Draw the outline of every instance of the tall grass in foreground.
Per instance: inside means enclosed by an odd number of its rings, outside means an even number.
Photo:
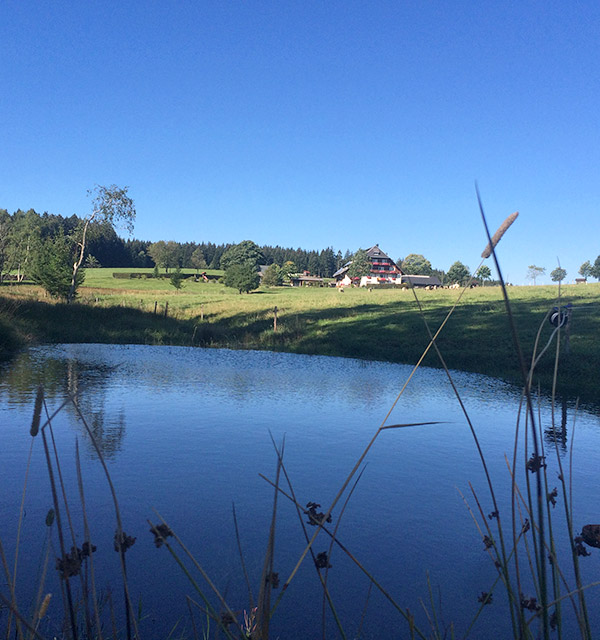
[[[506,460],[511,491],[510,510],[500,504],[478,436],[442,353],[438,340],[468,288],[463,289],[440,326],[432,328],[415,289],[413,298],[420,311],[428,344],[388,411],[329,506],[301,502],[285,464],[285,443],[273,443],[276,465],[273,479],[262,476],[274,489],[269,530],[259,584],[253,585],[246,569],[242,540],[234,507],[233,520],[248,598],[246,605],[231,604],[161,513],[148,522],[157,547],[164,547],[189,580],[193,595],[186,598],[189,616],[185,637],[197,639],[219,638],[259,640],[272,639],[271,622],[303,562],[312,563],[322,595],[322,607],[315,617],[314,637],[326,637],[327,620],[332,620],[339,638],[365,637],[362,626],[342,620],[336,607],[337,596],[327,585],[331,554],[342,552],[369,580],[369,591],[356,609],[367,609],[371,592],[379,591],[399,615],[399,637],[427,639],[482,637],[476,625],[483,610],[497,599],[505,598],[513,639],[557,637],[591,639],[592,633],[585,590],[600,583],[583,585],[579,564],[580,558],[590,554],[584,545],[600,548],[600,530],[589,524],[579,532],[573,517],[573,486],[558,449],[558,433],[553,402],[552,425],[559,476],[560,492],[548,476],[542,428],[532,386],[537,363],[554,350],[554,380],[561,364],[568,320],[561,322],[561,299],[557,299],[558,321],[545,344],[541,344],[542,327],[549,319],[542,319],[529,362],[524,361],[506,287],[502,284],[507,320],[523,379],[522,407],[516,417],[515,442],[512,457]],[[487,481],[485,491],[471,487],[471,496],[463,496],[497,576],[480,596],[471,621],[464,629],[456,629],[452,623],[443,623],[430,584],[424,616],[418,616],[396,600],[359,559],[360,551],[350,550],[338,536],[339,524],[364,471],[363,462],[382,432],[413,427],[425,427],[432,423],[388,424],[392,412],[417,370],[429,353],[434,353],[445,371],[471,431]],[[140,638],[138,620],[127,580],[126,551],[136,540],[125,534],[117,497],[101,452],[81,412],[83,423],[100,459],[113,498],[115,521],[114,548],[119,557],[120,576],[119,599],[112,592],[106,600],[99,594],[94,563],[94,544],[88,523],[85,493],[77,456],[78,493],[75,499],[84,522],[84,540],[76,540],[71,504],[62,480],[60,460],[53,433],[52,420],[70,402],[79,411],[76,394],[70,397],[51,415],[47,413],[41,389],[37,396],[31,428],[32,444],[40,432],[55,506],[47,516],[48,538],[35,604],[30,612],[17,602],[18,546],[11,564],[0,541],[0,554],[5,584],[0,593],[6,612],[6,638]],[[285,578],[275,571],[278,507],[281,499],[293,503],[306,546]],[[52,551],[57,558],[56,569],[60,575],[60,594],[64,620],[58,628],[46,629],[44,622],[50,594],[45,594],[46,577],[50,569]],[[482,257],[493,256],[502,282],[502,277],[494,248],[515,217],[506,221],[490,241]],[[565,533],[569,544],[567,558],[558,554],[559,540]],[[315,541],[328,538],[327,551],[315,553]],[[563,512],[559,519],[554,510],[560,494]],[[18,542],[23,523],[22,508],[16,534]],[[336,507],[338,514],[334,525],[332,515]],[[291,628],[284,637],[295,638]],[[171,637],[180,633],[175,625]]]

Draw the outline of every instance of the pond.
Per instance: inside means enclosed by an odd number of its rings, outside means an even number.
[[[31,349],[0,369],[0,462],[2,542],[7,556],[13,559],[18,517],[31,439],[29,433],[37,386],[43,382],[48,411],[53,414],[71,393],[77,393],[79,409],[101,449],[118,496],[125,532],[138,540],[127,552],[127,571],[143,637],[166,638],[177,622],[175,637],[193,637],[185,595],[200,599],[165,547],[156,548],[147,520],[158,522],[157,510],[191,551],[239,616],[250,609],[231,509],[235,503],[240,541],[256,598],[270,526],[274,489],[260,474],[275,480],[277,459],[272,440],[284,449],[284,465],[299,504],[318,503],[325,512],[395,401],[412,368],[405,365],[279,353],[142,346],[58,345]],[[434,424],[382,430],[359,469],[364,471],[340,517],[345,498],[334,507],[331,527],[340,541],[401,607],[410,609],[421,628],[429,629],[421,601],[431,610],[428,581],[441,626],[452,623],[461,635],[479,608],[478,597],[491,589],[498,574],[462,495],[476,514],[477,506],[469,485],[474,486],[485,517],[494,508],[468,423],[444,372],[421,368],[411,380],[385,424]],[[117,555],[113,550],[114,508],[100,461],[75,407],[69,401],[51,421],[79,545],[84,541],[81,501],[78,497],[75,446],[79,444],[86,508],[90,523],[97,585],[105,598],[111,588],[120,625],[122,621]],[[539,402],[550,489],[559,484],[559,497],[552,515],[567,580],[572,585],[556,451],[573,482],[574,529],[599,521],[600,417],[567,404],[556,408],[556,432],[552,432],[550,403],[542,398]],[[511,528],[510,479],[504,455],[512,459],[520,390],[488,377],[455,372],[452,377],[479,437],[491,474],[508,537]],[[341,548],[334,546],[329,556],[328,589],[348,637],[393,638],[408,636],[405,620]],[[17,598],[24,611],[29,611],[39,579],[47,530],[44,524],[52,499],[41,437],[33,438],[18,569]],[[322,638],[323,593],[310,555],[292,580],[272,620],[272,638]],[[278,500],[274,570],[284,585],[305,546],[304,534],[294,505],[281,494]],[[498,585],[492,606],[485,606],[474,626],[472,638],[511,636],[505,593]],[[592,555],[581,559],[584,584],[599,578],[600,552],[591,548]],[[600,629],[600,591],[595,586],[587,591],[593,626]],[[62,614],[58,592],[41,630],[59,622]],[[520,444],[518,482],[525,491],[525,453]],[[314,544],[315,553],[329,552],[330,540],[321,533]],[[326,615],[326,638],[340,637],[329,610]],[[51,564],[47,590],[57,592],[57,576]],[[535,595],[530,578],[524,577],[529,596]],[[572,609],[563,608],[567,622],[573,624]],[[60,555],[55,538],[51,555]]]

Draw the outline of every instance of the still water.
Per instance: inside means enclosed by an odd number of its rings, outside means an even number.
[[[270,522],[273,490],[259,474],[275,479],[276,457],[271,439],[285,445],[284,462],[299,503],[316,502],[327,508],[392,405],[412,369],[408,366],[336,358],[275,353],[140,346],[63,345],[30,349],[0,370],[0,517],[2,542],[10,558],[14,553],[16,527],[30,443],[29,429],[37,385],[44,384],[48,411],[52,414],[72,392],[78,394],[79,408],[101,448],[118,495],[126,533],[138,539],[126,555],[133,599],[141,608],[141,632],[146,638],[165,638],[178,620],[178,631],[192,638],[184,594],[198,598],[166,549],[154,546],[147,519],[157,522],[156,509],[191,550],[236,611],[248,610],[248,595],[239,560],[231,507],[235,506],[246,562],[256,596]],[[338,523],[342,502],[332,510],[338,538],[402,607],[411,609],[421,626],[428,627],[420,600],[428,602],[428,575],[440,622],[464,633],[478,606],[477,597],[491,588],[497,574],[462,496],[477,510],[468,483],[474,486],[486,515],[493,509],[471,432],[444,372],[422,368],[411,381],[385,424],[439,423],[382,431],[363,463],[364,471]],[[115,529],[114,509],[98,457],[72,404],[68,403],[51,422],[65,480],[73,505],[73,525],[80,544],[84,536],[76,482],[75,441],[79,443],[87,509],[91,523],[99,588],[118,585],[112,539]],[[452,375],[480,439],[491,472],[506,526],[510,526],[510,480],[503,454],[512,455],[520,392],[511,386],[484,376],[456,373]],[[380,638],[402,638],[408,635],[404,620],[339,548],[333,548],[327,586],[349,637]],[[567,473],[571,464],[568,449],[575,434],[572,467],[575,529],[600,521],[600,417],[568,406],[557,408],[558,450]],[[46,531],[44,520],[52,502],[42,442],[34,438],[20,550],[17,597],[27,611],[37,583]],[[313,564],[309,558],[292,581],[273,619],[272,638],[321,638],[322,595]],[[304,536],[293,504],[279,497],[274,569],[284,584],[304,547]],[[511,630],[501,589],[476,623],[471,638],[508,637]],[[552,487],[558,480],[549,402],[542,400],[539,407]],[[592,550],[592,556],[582,559],[584,583],[599,579],[600,551]],[[600,628],[600,592],[595,587],[587,591],[595,629]],[[561,549],[567,551],[560,497],[555,522],[561,533]],[[329,551],[329,540],[321,535],[315,543],[315,552]],[[328,613],[326,638],[340,637]],[[48,620],[60,618],[58,598]],[[517,463],[522,470],[526,456],[521,447]]]

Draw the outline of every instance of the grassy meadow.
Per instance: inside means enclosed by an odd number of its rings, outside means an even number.
[[[88,269],[76,303],[69,306],[50,299],[40,288],[32,285],[3,285],[0,289],[0,352],[6,355],[25,344],[70,342],[135,343],[258,349],[361,358],[415,364],[429,342],[425,319],[434,334],[463,290],[416,291],[423,310],[422,315],[411,290],[347,288],[342,294],[334,288],[300,287],[262,288],[250,294],[241,294],[216,282],[185,280],[182,289],[177,292],[167,279],[118,279],[112,273],[132,269]],[[466,290],[439,337],[438,346],[449,368],[486,374],[517,382],[521,381],[500,287],[480,287]],[[558,392],[595,404],[600,402],[596,379],[600,364],[600,283],[561,286],[561,304],[573,303],[572,319],[568,333],[563,328]],[[557,303],[559,291],[556,286],[509,287],[513,312],[526,360],[530,358],[540,326],[540,351],[554,330],[545,316]],[[554,361],[550,349],[538,364],[535,384],[539,383],[544,391],[552,390]],[[432,349],[423,364],[440,366]],[[277,306],[277,332],[272,326]]]

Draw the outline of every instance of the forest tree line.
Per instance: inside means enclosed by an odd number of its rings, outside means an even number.
[[[228,243],[158,241],[154,242],[136,239],[122,239],[111,225],[105,222],[92,222],[87,231],[86,266],[99,267],[152,268],[156,265],[166,270],[180,268],[221,269],[221,256],[234,244]],[[20,279],[29,276],[36,260],[42,253],[44,244],[59,237],[77,238],[83,226],[85,220],[75,215],[68,217],[45,212],[41,215],[32,209],[25,211],[19,209],[10,215],[6,209],[0,209],[0,282],[10,272]],[[331,277],[351,256],[350,252],[336,251],[331,247],[318,251],[264,245],[260,248],[265,265],[293,262],[300,272],[306,270],[322,277]]]

